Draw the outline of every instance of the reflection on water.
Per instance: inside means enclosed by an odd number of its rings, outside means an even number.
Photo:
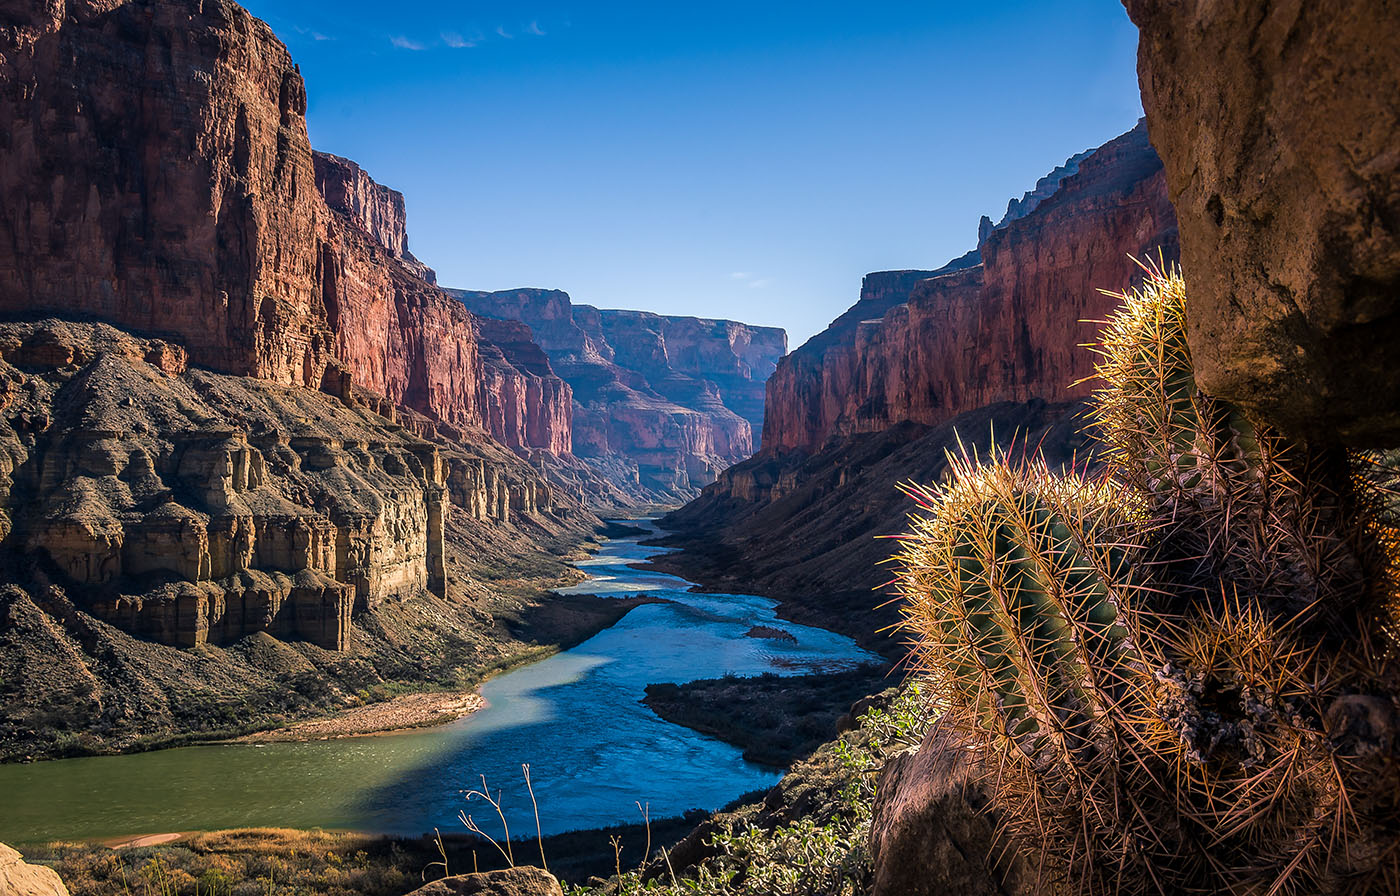
[[[619,596],[645,593],[668,602],[637,607],[614,626],[575,648],[492,679],[481,688],[489,707],[452,725],[398,735],[288,744],[210,746],[0,767],[0,841],[15,842],[248,826],[328,827],[413,834],[463,830],[457,813],[466,807],[489,832],[498,822],[489,807],[464,802],[462,791],[480,786],[480,775],[499,790],[514,834],[533,833],[534,819],[519,767],[529,762],[544,831],[548,833],[641,820],[636,803],[649,804],[652,818],[721,806],[742,793],[774,784],[778,774],[743,761],[738,749],[663,721],[639,702],[648,683],[769,672],[792,674],[838,669],[877,659],[841,635],[777,620],[772,602],[755,596],[694,594],[684,579],[627,567],[659,552],[627,538],[607,541],[598,554],[578,564],[591,577],[567,592]],[[796,642],[743,637],[753,624],[792,632]]]

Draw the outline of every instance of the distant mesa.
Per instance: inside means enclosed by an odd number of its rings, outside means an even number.
[[[691,498],[725,469],[753,454],[764,416],[764,384],[787,349],[784,330],[729,321],[610,310],[575,304],[560,290],[526,289],[486,292],[447,290],[478,317],[525,323],[554,371],[573,388],[573,453],[604,477],[624,483],[640,496],[660,504]]]

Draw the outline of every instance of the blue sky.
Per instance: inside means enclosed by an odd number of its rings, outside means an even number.
[[[367,0],[247,1],[286,40],[308,83],[310,135],[316,148],[350,157],[408,198],[410,247],[450,286],[479,289],[537,286],[566,289],[577,302],[786,326],[794,347],[854,303],[865,271],[938,266],[972,247],[980,214],[999,218],[1007,202],[1064,159],[1130,129],[1141,113],[1134,68],[1136,32],[1115,0],[1010,2],[706,3],[427,2]]]

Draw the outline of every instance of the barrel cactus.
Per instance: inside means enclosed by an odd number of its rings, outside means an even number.
[[[1145,841],[1137,832],[1147,819],[1119,798],[1128,780],[1135,791],[1152,790],[1151,771],[1133,758],[1155,679],[1139,648],[1142,636],[1135,607],[1152,586],[1143,578],[1145,545],[1135,503],[1124,490],[1107,480],[1052,473],[1039,459],[1013,463],[995,455],[985,464],[967,456],[951,458],[951,478],[944,486],[907,489],[924,506],[896,559],[906,628],[916,634],[915,663],[944,712],[944,724],[957,727],[981,757],[1010,835],[1062,841],[1073,859],[1054,871],[1068,879],[1147,872]]]
[[[1165,532],[1159,542],[1176,561],[1175,579],[1182,596],[1211,601],[1218,592],[1216,582],[1227,581],[1284,619],[1306,612],[1330,627],[1362,598],[1369,538],[1355,511],[1347,457],[1338,451],[1292,443],[1252,421],[1239,408],[1206,395],[1197,388],[1185,326],[1186,287],[1179,271],[1160,262],[1144,266],[1145,279],[1137,288],[1115,295],[1123,303],[1102,328],[1096,389],[1090,411],[1105,450],[1104,457],[1114,477],[1138,489]]]
[[[1197,388],[1185,331],[1185,287],[1179,273],[1158,263],[1105,326],[1092,416],[1103,444],[1102,475],[1055,475],[1040,461],[955,459],[949,483],[912,492],[924,507],[897,557],[907,630],[914,634],[916,667],[932,679],[944,716],[981,755],[1005,831],[1036,852],[1057,886],[1073,893],[1389,893],[1400,889],[1400,674],[1389,612],[1397,601],[1400,503],[1383,483],[1400,478],[1384,457],[1365,466],[1339,452],[1291,443]]]

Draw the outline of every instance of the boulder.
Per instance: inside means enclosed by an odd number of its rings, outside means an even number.
[[[1034,893],[1034,871],[1021,856],[996,839],[995,820],[987,811],[988,796],[973,766],[953,738],[935,728],[915,752],[902,754],[888,761],[878,781],[869,842],[874,870],[873,896],[1009,896]]]
[[[409,896],[562,896],[562,888],[555,877],[542,869],[531,867],[518,867],[497,871],[452,876],[428,884],[412,892]]]
[[[20,853],[0,842],[0,894],[7,896],[69,896],[69,892],[57,872],[49,868],[24,862]]]
[[[1165,164],[1170,196],[1179,217],[1190,343],[1201,388],[1244,407],[1296,437],[1336,440],[1355,447],[1400,446],[1400,107],[1400,16],[1393,2],[1358,3],[1341,0],[1124,0],[1140,32],[1138,67],[1150,138]]]

